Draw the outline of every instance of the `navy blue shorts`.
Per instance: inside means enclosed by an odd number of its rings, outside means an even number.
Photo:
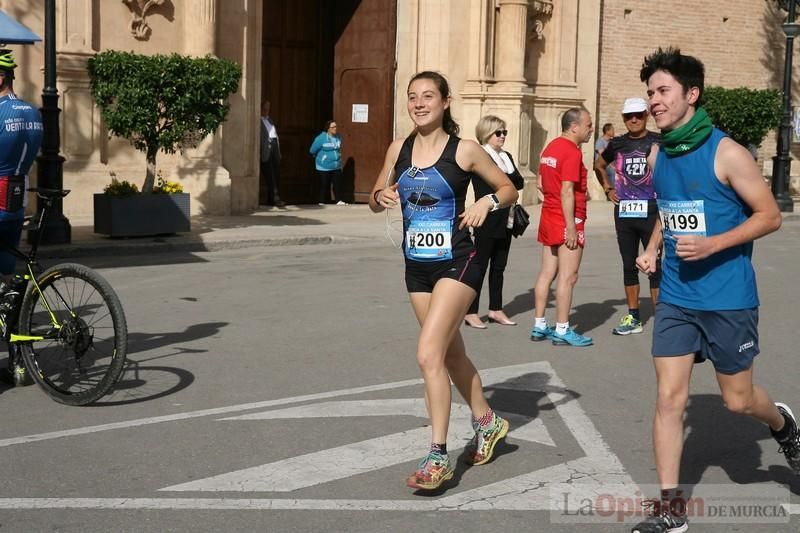
[[[759,352],[758,337],[758,308],[726,311],[704,311],[687,309],[667,303],[659,302],[656,307],[652,346],[653,357],[679,356],[694,353],[696,364],[710,358],[717,372],[730,375],[748,369]]]
[[[474,250],[466,256],[445,261],[422,262],[414,261],[406,261],[405,281],[408,293],[421,292],[431,293],[436,283],[443,278],[453,279],[468,286],[477,292],[481,287],[483,275],[480,264],[476,257],[476,253]]]

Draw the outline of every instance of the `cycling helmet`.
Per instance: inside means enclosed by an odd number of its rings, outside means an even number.
[[[11,50],[7,49],[0,49],[0,71],[4,72],[8,77],[13,78],[14,70],[17,66],[14,60]]]

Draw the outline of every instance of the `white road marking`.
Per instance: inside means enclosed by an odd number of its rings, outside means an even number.
[[[0,448],[14,445],[82,435],[99,432],[136,427],[160,423],[178,421],[209,416],[221,415],[309,401],[320,400],[358,394],[396,389],[421,384],[423,380],[418,378],[396,382],[358,387],[272,400],[234,405],[225,407],[207,409],[154,417],[150,417],[92,426],[0,439]],[[480,372],[485,385],[498,381],[492,379],[494,375],[504,376],[509,374],[513,375],[514,369],[525,368],[527,364],[495,368]]]
[[[4,439],[0,439],[0,448],[15,445],[100,432],[189,419],[212,416],[302,402],[318,400],[370,392],[382,391],[422,384],[422,379],[413,379],[404,381],[339,390],[322,393],[318,393],[287,398],[242,404],[218,408],[214,408],[162,416],[137,419],[126,421],[23,436]]]
[[[445,498],[434,500],[365,500],[331,499],[211,498],[0,498],[0,509],[81,509],[104,510],[284,510],[377,511],[457,511],[466,509],[451,506]],[[530,495],[534,506],[539,508],[545,505],[541,493]],[[783,505],[789,514],[800,515],[800,505],[796,504]],[[506,506],[492,506],[491,510],[507,510]],[[549,504],[554,505],[558,502],[554,501]]]
[[[564,385],[547,362],[538,362],[481,371],[486,388],[531,391],[542,391],[586,456],[458,493],[455,488],[446,496],[434,499],[413,498],[389,500],[261,498],[0,498],[0,509],[35,509],[42,508],[65,509],[203,509],[364,510],[408,510],[413,511],[495,509],[532,510],[559,510],[561,505],[548,486],[557,483],[570,483],[576,492],[597,495],[605,484],[628,485],[633,492],[638,488],[576,400],[564,389]],[[0,446],[156,423],[208,416],[226,415],[246,411],[394,389],[421,384],[421,379],[398,382],[192,412],[16,438],[0,440]],[[272,412],[294,417],[320,407],[319,403],[309,407],[299,406]],[[371,402],[374,416],[380,411],[391,412],[397,408],[381,401]],[[327,402],[345,411],[352,410],[355,404],[346,402]],[[427,430],[423,428],[405,432],[405,438],[413,440],[412,432]],[[411,412],[417,412],[420,404],[406,403]],[[255,413],[241,419],[257,420],[262,413]],[[800,514],[798,505],[788,505],[791,513]],[[460,429],[453,434],[460,437]]]
[[[279,461],[164,488],[162,491],[231,491],[254,492],[288,492],[376,470],[420,458],[420,443],[429,440],[430,428],[426,427],[384,436],[294,457]],[[228,421],[359,416],[395,416],[402,415],[427,418],[424,399],[383,399],[375,400],[327,402],[222,419]],[[453,404],[451,412],[451,422],[448,446],[452,454],[470,440],[473,434],[468,407],[462,404]],[[541,420],[501,413],[510,418],[515,431],[510,431],[508,436],[556,446]]]
[[[428,415],[425,407],[424,400],[416,398],[410,399],[391,399],[336,401],[311,404],[232,417],[220,419],[225,421],[291,419],[302,418],[327,418],[373,416],[410,416],[427,419]],[[511,429],[508,436],[555,447],[556,445],[541,419],[528,417],[512,413],[497,412],[509,420]],[[453,403],[451,410],[450,428],[457,430],[463,426],[470,427],[470,413],[465,404]],[[472,437],[471,432],[467,435],[467,439]],[[450,442],[450,449],[454,448]]]
[[[558,495],[550,493],[549,485],[555,483],[573,483],[577,493],[596,494],[605,483],[630,486],[632,495],[638,488],[575,399],[568,396],[568,392],[548,362],[539,362],[488,370],[481,375],[487,388],[530,392],[543,391],[583,451],[585,457],[437,499],[436,509],[465,509],[558,510],[561,505]],[[423,428],[369,440],[173,486],[161,490],[170,491],[256,491],[287,492],[382,468],[417,458],[419,454],[415,441],[422,440],[429,434],[429,429]],[[425,417],[424,402],[416,399],[377,400],[324,402],[232,417],[224,420],[233,421],[320,417],[413,415]],[[327,500],[334,508],[373,510],[377,508],[399,510],[420,509],[417,505],[406,500],[364,501],[361,507],[354,503],[337,500]],[[469,411],[463,404],[454,404],[452,431],[457,440],[471,438],[471,431],[463,430],[458,419],[468,419]],[[296,509],[307,509],[299,500]],[[520,426],[531,420],[524,419]]]

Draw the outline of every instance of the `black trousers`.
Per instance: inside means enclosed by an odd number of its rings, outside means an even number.
[[[639,285],[639,271],[636,265],[636,259],[640,252],[639,243],[645,250],[649,244],[653,229],[658,219],[658,211],[656,202],[652,199],[648,204],[648,218],[619,218],[619,205],[615,206],[614,216],[618,245],[623,264],[623,276],[624,286],[634,286]],[[661,273],[661,261],[659,257],[656,262],[656,271],[649,278],[649,285],[651,289],[658,289],[660,285]]]
[[[279,192],[280,174],[280,151],[275,145],[272,150],[272,155],[267,162],[261,161],[261,180],[262,186],[265,190],[261,191],[260,196],[260,203],[263,205],[278,205],[281,201]]]
[[[478,312],[481,288],[487,269],[489,274],[489,310],[494,311],[502,310],[502,292],[504,280],[504,271],[507,264],[512,237],[510,231],[506,231],[506,237],[487,236],[478,231],[475,238],[476,258],[481,266],[481,283],[478,288],[476,296],[468,310],[468,314],[474,314]]]
[[[336,200],[339,201],[343,200],[342,196],[341,179],[342,173],[340,169],[329,171],[317,170],[320,182],[319,203],[329,203],[332,201],[331,194],[331,186],[333,186],[333,192]]]

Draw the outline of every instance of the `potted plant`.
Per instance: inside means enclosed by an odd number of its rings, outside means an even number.
[[[210,56],[197,58],[175,54],[153,56],[110,50],[96,54],[88,62],[91,92],[110,134],[128,139],[135,148],[145,153],[146,163],[145,177],[141,190],[114,179],[102,194],[95,194],[95,231],[113,236],[142,236],[189,231],[189,194],[174,192],[176,183],[161,179],[161,188],[156,188],[156,157],[159,152],[174,153],[197,145],[202,139],[215,132],[225,119],[229,109],[227,97],[238,89],[242,69],[234,62]],[[124,208],[124,216],[117,216],[112,212]],[[111,217],[115,220],[126,219],[125,224],[111,223]],[[176,224],[177,213],[186,219]],[[171,194],[156,194],[160,190]]]
[[[158,172],[158,180],[151,194],[141,194],[136,185],[125,180],[119,181],[112,171],[112,181],[104,190],[103,194],[94,194],[94,232],[114,237],[132,237],[187,232],[191,231],[190,218],[190,197],[179,183],[166,180]]]

